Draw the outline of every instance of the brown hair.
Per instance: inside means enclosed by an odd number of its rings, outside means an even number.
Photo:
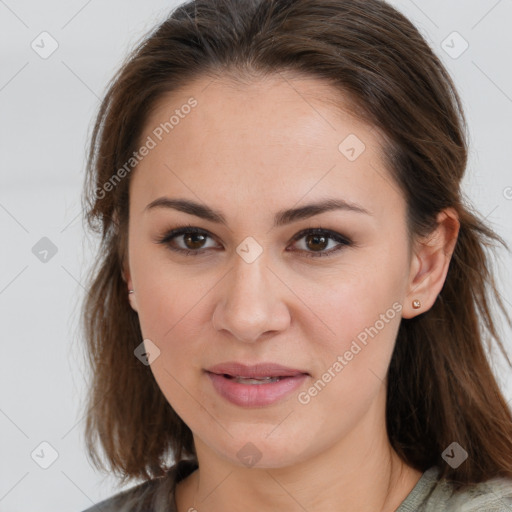
[[[148,479],[165,474],[171,455],[175,461],[196,456],[191,431],[167,402],[149,369],[133,356],[142,339],[138,317],[129,304],[121,268],[126,256],[130,175],[120,178],[107,195],[105,185],[133,155],[148,115],[162,95],[203,76],[224,79],[228,75],[240,81],[286,71],[324,80],[350,101],[352,112],[378,129],[386,137],[386,165],[406,198],[410,236],[426,236],[435,227],[437,213],[450,206],[459,214],[460,230],[442,292],[429,311],[401,322],[389,370],[386,421],[391,444],[405,462],[422,472],[433,465],[441,466],[441,475],[455,482],[457,488],[498,476],[512,477],[512,417],[486,357],[484,338],[489,349],[493,337],[510,363],[495,327],[489,301],[493,297],[511,325],[492,274],[486,249],[505,243],[473,210],[460,191],[467,160],[466,125],[462,105],[448,72],[412,23],[382,0],[200,0],[179,5],[168,18],[140,43],[114,77],[99,110],[92,133],[83,202],[89,227],[102,235],[98,258],[89,275],[89,292],[83,304],[83,324],[92,377],[87,406],[86,437],[88,452],[97,468],[105,468],[97,451],[96,440],[101,443],[111,469],[125,481],[134,478]],[[443,461],[441,454],[455,440],[469,453],[469,458],[455,470]]]

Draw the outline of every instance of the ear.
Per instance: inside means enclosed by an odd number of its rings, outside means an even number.
[[[136,293],[128,293],[129,290],[134,290],[133,284],[130,271],[129,266],[126,261],[123,261],[122,266],[122,278],[127,284],[126,292],[131,306],[134,311],[138,312],[137,305],[136,296],[135,298]]]
[[[123,280],[127,285],[126,288],[126,292],[130,305],[134,311],[138,312],[137,306],[137,302],[135,297],[135,293],[128,293],[129,290],[134,290],[133,284],[130,271],[128,259],[126,253],[121,264],[121,276]],[[119,228],[119,219],[117,210],[115,210],[112,216],[112,220],[118,230]]]
[[[412,318],[429,310],[435,302],[444,285],[452,255],[456,245],[460,224],[457,212],[452,208],[447,208],[438,214],[437,221],[437,226],[432,233],[425,238],[415,241],[412,253],[411,268],[407,289],[407,293],[403,303],[402,318]],[[422,306],[417,309],[412,308],[413,300],[420,300]]]

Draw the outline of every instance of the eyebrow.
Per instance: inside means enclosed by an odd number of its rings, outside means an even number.
[[[308,204],[301,207],[282,210],[276,213],[274,220],[274,227],[279,227],[323,213],[328,211],[339,210],[351,211],[368,215],[374,215],[358,204],[337,198],[332,198]],[[174,199],[167,197],[160,197],[151,202],[145,207],[144,212],[157,208],[166,208],[173,209],[196,216],[209,221],[219,224],[228,225],[225,216],[219,211],[187,199]]]

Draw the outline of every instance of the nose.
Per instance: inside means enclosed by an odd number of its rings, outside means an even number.
[[[267,334],[280,332],[286,329],[290,323],[289,311],[283,296],[288,289],[277,275],[267,264],[267,260],[262,255],[250,264],[239,257],[235,258],[234,267],[224,281],[224,285],[220,290],[220,297],[213,313],[212,320],[213,325],[216,330],[229,332],[235,339],[245,342],[255,342]]]

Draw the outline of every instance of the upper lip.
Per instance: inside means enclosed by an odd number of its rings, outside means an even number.
[[[277,364],[268,362],[264,362],[253,365],[247,365],[237,362],[231,361],[215,365],[207,369],[208,372],[219,374],[226,374],[235,377],[255,378],[262,377],[282,377],[293,376],[301,374],[308,374],[307,372],[299,369],[295,369]]]

